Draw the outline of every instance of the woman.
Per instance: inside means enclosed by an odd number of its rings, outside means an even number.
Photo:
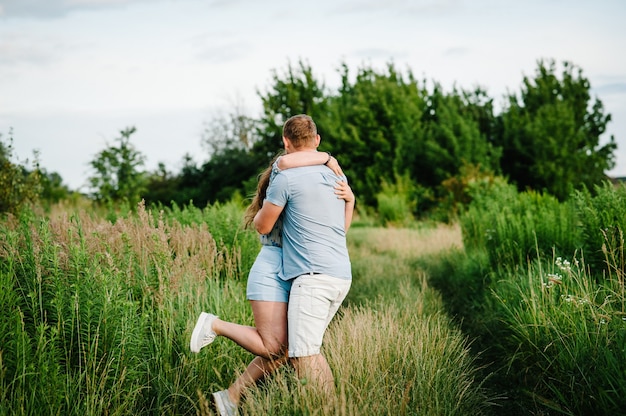
[[[260,236],[262,247],[250,271],[247,287],[247,296],[252,308],[256,327],[245,326],[221,320],[217,316],[203,312],[198,320],[193,332],[190,344],[192,352],[198,352],[203,347],[210,344],[218,336],[227,337],[256,356],[241,376],[226,390],[213,393],[216,406],[222,415],[236,414],[237,406],[245,389],[287,361],[287,310],[291,281],[284,281],[279,276],[282,266],[281,232],[283,220],[279,219],[269,234]],[[273,173],[284,169],[321,164],[328,165],[339,177],[344,175],[335,158],[328,153],[318,152],[296,152],[280,156],[260,175],[257,191],[252,202],[245,212],[245,224],[250,227],[265,198],[265,194]],[[347,202],[345,230],[350,227],[354,205],[354,196],[346,181],[338,181],[334,191],[337,197]]]

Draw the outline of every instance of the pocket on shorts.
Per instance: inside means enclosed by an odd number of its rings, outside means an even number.
[[[330,302],[327,296],[327,290],[317,287],[315,282],[313,282],[308,277],[304,277],[293,284],[291,293],[292,299],[290,299],[290,303],[295,301],[294,305],[298,305],[302,313],[309,316],[314,317],[318,319],[325,320],[328,313]]]

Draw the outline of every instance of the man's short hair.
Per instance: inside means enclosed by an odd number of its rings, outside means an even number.
[[[284,124],[283,129],[283,136],[289,140],[296,149],[305,146],[310,141],[315,141],[317,134],[317,129],[316,125],[311,117],[305,114],[301,114],[290,117]]]

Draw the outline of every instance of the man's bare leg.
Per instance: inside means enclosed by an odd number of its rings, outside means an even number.
[[[297,377],[301,380],[305,380],[310,383],[322,393],[331,397],[335,390],[333,374],[325,357],[321,354],[317,354],[311,356],[292,358],[292,363],[296,371]]]

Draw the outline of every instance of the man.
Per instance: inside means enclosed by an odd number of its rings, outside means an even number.
[[[306,379],[326,393],[332,393],[334,386],[332,373],[325,358],[321,353],[322,340],[326,329],[348,292],[351,284],[351,266],[346,243],[346,232],[350,225],[355,202],[353,194],[345,195],[335,190],[336,183],[346,178],[337,176],[325,166],[317,165],[280,171],[271,181],[262,207],[253,220],[256,228],[260,234],[268,234],[283,211],[283,268],[281,278],[293,281],[289,299],[288,316],[288,328],[289,356],[300,379]],[[314,122],[308,115],[296,115],[287,120],[283,128],[283,141],[286,152],[316,152],[321,140]]]

